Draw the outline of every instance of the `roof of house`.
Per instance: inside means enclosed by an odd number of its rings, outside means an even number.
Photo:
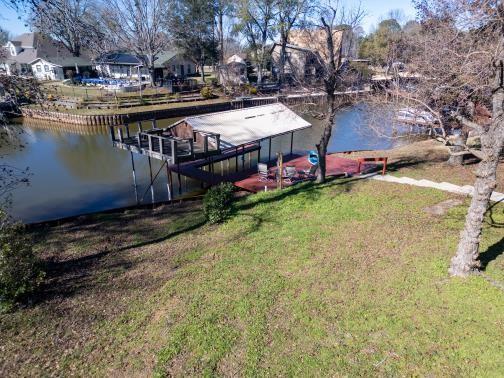
[[[240,56],[237,54],[235,54],[231,56],[226,60],[227,65],[228,64],[235,63],[242,64],[246,64],[245,60]]]
[[[55,65],[62,67],[68,67],[77,65],[78,66],[91,66],[91,62],[88,58],[84,57],[76,57],[70,56],[72,57],[39,57],[34,60],[29,64],[33,64],[39,60],[44,60]]]
[[[125,52],[111,52],[102,55],[96,59],[96,63],[101,64],[110,64],[131,65],[139,65],[143,63],[138,57],[133,54]]]
[[[312,49],[292,44],[286,44],[286,48],[291,49],[302,51],[305,52],[314,53],[316,52]],[[276,47],[280,47],[283,45],[280,43],[274,43],[273,49],[275,49]]]
[[[86,56],[75,57],[60,43],[42,35],[42,34],[34,32],[35,33],[25,33],[18,36],[9,41],[17,46],[20,44],[22,50],[13,56],[7,48],[7,53],[6,62],[11,63],[30,64],[39,59],[43,59],[51,63],[62,66],[86,65],[90,65],[90,61]]]
[[[238,146],[254,142],[311,127],[311,124],[299,116],[287,107],[281,103],[273,104],[242,109],[185,118],[185,122],[195,130],[212,133],[220,134],[221,144],[226,147]]]
[[[167,50],[159,54],[154,64],[155,68],[161,68],[166,66],[173,59],[178,56],[182,56],[183,58],[183,54],[179,51],[175,50]]]

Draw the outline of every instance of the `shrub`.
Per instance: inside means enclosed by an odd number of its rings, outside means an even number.
[[[43,277],[43,272],[39,263],[32,250],[32,244],[28,237],[25,236],[23,225],[16,223],[12,223],[7,215],[4,211],[0,210],[0,310],[10,309],[14,303],[35,290],[41,284]]]
[[[249,89],[249,94],[252,95],[256,95],[257,93],[257,88],[252,86]]]
[[[222,183],[209,189],[204,197],[203,204],[204,212],[207,219],[210,223],[218,223],[223,221],[230,215],[231,205],[233,198],[234,186],[230,183]]]
[[[201,96],[206,99],[209,99],[213,97],[212,89],[210,87],[206,86],[202,88],[200,92]]]

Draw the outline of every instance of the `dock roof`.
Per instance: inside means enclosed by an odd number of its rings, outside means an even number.
[[[220,134],[221,142],[225,147],[239,146],[311,127],[312,125],[287,107],[281,103],[267,105],[215,113],[205,115],[189,117],[184,120],[195,130],[211,133]]]

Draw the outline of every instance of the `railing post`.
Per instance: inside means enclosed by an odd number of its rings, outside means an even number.
[[[144,133],[140,132],[136,135],[138,135],[138,146],[140,150],[142,148],[141,143],[142,134]]]
[[[125,126],[126,134],[127,138],[130,138],[129,124],[127,123],[125,123],[124,126]]]
[[[119,140],[122,144],[123,142],[123,132],[122,128],[118,128],[118,132]]]
[[[156,119],[153,119],[151,120],[152,126],[153,129],[157,129],[157,124]]]
[[[174,164],[178,163],[177,162],[177,153],[176,148],[177,150],[177,143],[173,138],[171,141],[171,152],[173,163]]]
[[[160,154],[163,155],[163,142],[164,138],[160,137],[158,137],[160,148]]]
[[[195,158],[194,147],[194,141],[191,139],[189,139],[190,147],[191,154],[191,158],[193,159]]]
[[[147,134],[148,140],[148,145],[149,151],[152,151],[152,136],[149,134]]]
[[[113,126],[109,126],[109,128],[111,136],[113,142],[116,141],[115,135],[114,128]]]
[[[137,121],[138,131],[138,132],[142,132],[143,130],[142,123],[141,121]]]

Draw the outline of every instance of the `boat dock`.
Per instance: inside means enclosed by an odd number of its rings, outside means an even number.
[[[151,159],[163,161],[161,168],[166,167],[168,197],[170,201],[174,192],[172,175],[176,174],[178,178],[178,194],[182,194],[181,176],[200,181],[201,187],[217,185],[222,182],[231,182],[238,187],[249,192],[255,192],[277,188],[276,179],[266,179],[258,174],[258,163],[267,163],[270,170],[269,175],[274,178],[276,174],[276,163],[272,163],[272,158],[276,157],[276,152],[271,150],[272,139],[279,136],[290,135],[290,153],[283,154],[284,167],[295,168],[298,177],[285,180],[285,187],[299,181],[315,178],[306,174],[311,165],[306,156],[294,155],[293,150],[294,132],[311,127],[309,123],[282,104],[278,103],[269,105],[190,117],[177,122],[167,128],[159,129],[153,119],[151,129],[144,131],[140,122],[136,126],[127,124],[109,127],[113,146],[130,152],[131,156],[133,178],[136,191],[136,177],[133,153],[148,156],[151,181],[150,186],[153,200],[153,183],[159,175],[161,169],[153,176],[151,166]],[[350,175],[359,172],[359,162],[328,154],[326,172],[327,176]],[[269,141],[267,151],[261,151],[261,141]]]

